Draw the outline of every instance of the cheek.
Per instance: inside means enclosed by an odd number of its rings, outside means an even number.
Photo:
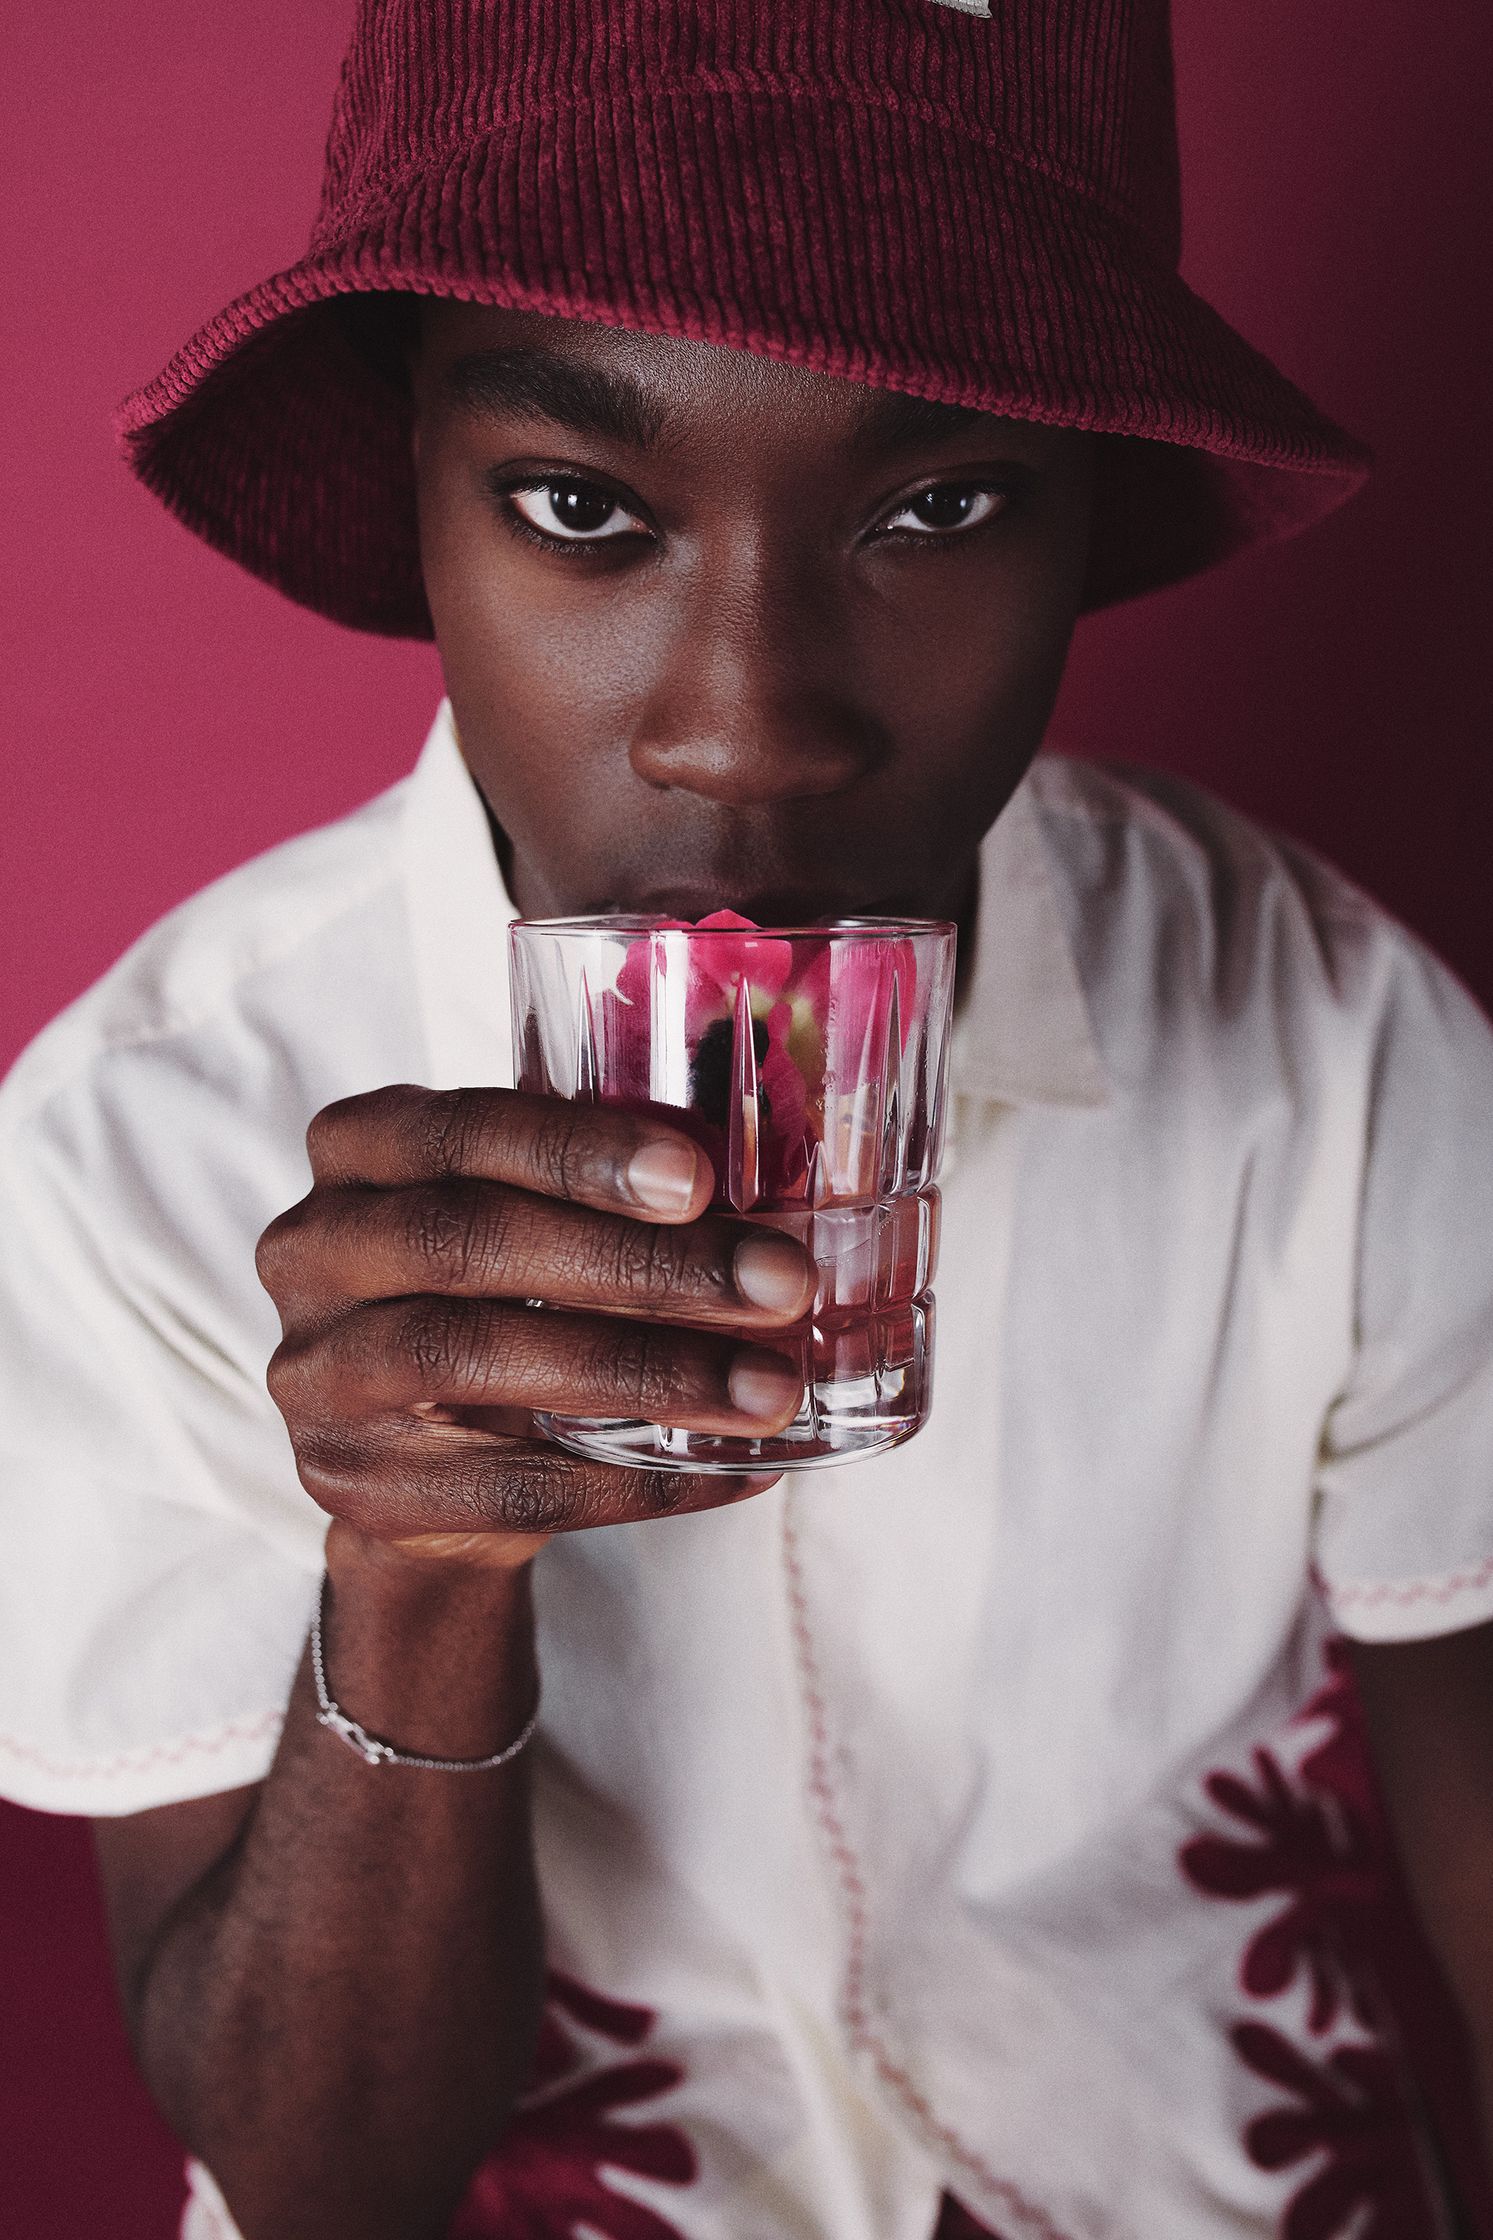
[[[978,658],[983,671],[987,696],[986,716],[996,734],[1035,745],[1050,719],[1063,678],[1080,609],[1087,570],[1089,511],[1086,477],[1075,477],[1073,486],[1053,494],[1058,500],[1033,527],[1033,537],[1018,554],[1009,578],[992,586],[989,630]]]
[[[1037,750],[1052,713],[1066,666],[1078,596],[1076,583],[1050,569],[1034,567],[1026,553],[1012,556],[1010,568],[988,571],[951,619],[947,605],[935,624],[912,641],[879,650],[873,685],[890,737],[899,742],[895,783],[910,807],[957,835],[961,820],[995,814]]]
[[[938,659],[905,664],[899,676],[887,675],[887,707],[898,710],[893,731],[919,743],[917,754],[899,757],[895,783],[908,830],[922,829],[933,851],[955,860],[995,821],[1038,752],[1053,715],[1069,654],[1086,569],[1087,507],[1081,486],[1059,515],[1048,514],[1010,558],[1010,565],[983,578],[974,611],[965,610],[955,634],[940,623]]]
[[[480,536],[469,539],[442,522],[439,542],[433,542],[429,593],[443,675],[465,761],[531,883],[523,906],[543,912],[578,907],[577,898],[591,891],[630,821],[626,759],[614,752],[587,703],[572,652],[568,662],[561,651],[565,638],[514,596],[516,573],[495,565]]]
[[[501,533],[489,509],[471,488],[469,476],[446,449],[437,442],[424,445],[417,470],[417,505],[421,561],[426,591],[443,660],[464,666],[468,648],[491,638],[500,628],[503,613],[502,574],[495,540]]]
[[[444,455],[438,445],[427,452],[416,481],[422,569],[438,647],[453,700],[503,710],[510,725],[519,711],[548,731],[598,738],[615,733],[619,709],[625,709],[649,676],[650,610],[646,602],[585,578],[585,563],[545,562],[503,525],[499,499],[488,499],[477,485],[477,470],[467,457]]]
[[[930,559],[923,584],[913,575],[903,611],[910,627],[867,633],[859,675],[884,713],[895,736],[943,740],[956,767],[973,737],[989,740],[999,757],[1017,764],[1034,750],[1056,701],[1078,616],[1087,568],[1090,513],[1087,456],[1081,451],[1052,479],[1038,507],[1010,524],[1012,535],[994,540],[967,571]],[[957,768],[942,775],[958,782]]]

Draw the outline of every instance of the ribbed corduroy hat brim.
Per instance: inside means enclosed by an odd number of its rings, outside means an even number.
[[[351,627],[397,636],[431,636],[417,544],[408,396],[357,347],[332,298],[375,289],[437,295],[731,345],[870,385],[897,388],[1007,416],[1133,438],[1103,446],[1087,609],[1181,580],[1246,547],[1297,532],[1337,507],[1365,478],[1370,455],[1182,282],[1141,230],[1119,222],[1092,197],[993,146],[954,138],[910,104],[856,105],[806,87],[765,119],[760,95],[719,87],[631,89],[623,102],[536,104],[408,174],[373,184],[322,224],[305,259],[233,302],[119,410],[117,427],[129,464],[191,530],[293,599]]]

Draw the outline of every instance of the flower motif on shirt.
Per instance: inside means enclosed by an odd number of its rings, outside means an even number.
[[[1399,2064],[1378,2044],[1347,2044],[1314,2061],[1266,2024],[1247,2020],[1229,2032],[1236,2051],[1249,2070],[1288,2095],[1287,2102],[1254,2118],[1246,2127],[1244,2144],[1256,2165],[1267,2170],[1287,2169],[1317,2155],[1326,2159],[1293,2196],[1281,2226],[1281,2240],[1334,2240],[1351,2232],[1356,2240],[1437,2240],[1443,2229],[1431,2206],[1422,2172],[1411,2144],[1412,2120]]]
[[[585,2040],[634,2049],[642,2046],[658,2019],[651,2009],[608,1999],[567,1976],[551,1971],[532,2081],[496,2149],[478,2169],[450,2231],[449,2240],[591,2240],[679,2240],[677,2229],[650,2207],[607,2182],[608,2169],[668,2185],[688,2185],[697,2175],[696,2157],[685,2132],[670,2123],[623,2120],[621,2111],[635,2109],[676,2087],[684,2074],[677,2064],[654,2057],[635,2057],[608,2064],[586,2050]]]
[[[1232,1831],[1200,1834],[1183,1845],[1179,1858],[1184,1872],[1197,1889],[1222,1899],[1246,1900],[1279,1894],[1282,1907],[1249,1938],[1241,1962],[1241,1985],[1249,1995],[1264,1998],[1281,1993],[1302,1973],[1310,1987],[1309,2029],[1315,2034],[1329,2030],[1346,2010],[1367,2026],[1372,2020],[1368,1979],[1358,1962],[1365,1939],[1357,1932],[1372,1912],[1377,1888],[1370,1862],[1350,1820],[1336,1797],[1302,1793],[1290,1784],[1274,1751],[1258,1745],[1253,1752],[1254,1782],[1226,1770],[1213,1770],[1203,1784],[1208,1797],[1236,1824]]]
[[[1215,1768],[1202,1786],[1226,1822],[1189,1839],[1178,1852],[1180,1870],[1198,1892],[1223,1900],[1279,1899],[1276,1909],[1247,1939],[1240,1961],[1239,1988],[1256,2001],[1277,1998],[1301,1982],[1307,1990],[1306,2029],[1319,2046],[1304,2049],[1261,2020],[1240,2020],[1229,2029],[1230,2043],[1247,2069],[1292,2096],[1246,2123],[1243,2145],[1256,2167],[1276,2173],[1316,2162],[1286,2203],[1280,2240],[1432,2240],[1441,2231],[1428,2186],[1413,2091],[1381,1980],[1385,1941],[1398,1933],[1387,1907],[1384,1832],[1343,1645],[1326,1644],[1327,1678],[1291,1721],[1294,1728],[1325,1721],[1326,1731],[1288,1773],[1285,1736],[1252,1749],[1250,1775]],[[1322,2042],[1340,2024],[1356,2034],[1329,2047]]]

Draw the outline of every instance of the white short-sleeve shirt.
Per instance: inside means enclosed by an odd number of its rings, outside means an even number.
[[[1445,965],[1341,874],[1177,778],[1042,755],[983,843],[974,971],[955,1034],[932,1418],[918,1438],[882,1457],[793,1477],[741,1507],[557,1538],[535,1566],[545,1698],[535,1757],[537,1836],[554,1980],[542,2075],[518,2129],[575,2167],[556,2228],[655,2240],[929,2240],[945,2187],[1002,2240],[1263,2240],[1310,2187],[1336,2187],[1348,2240],[1368,2183],[1341,2138],[1388,2135],[1398,2087],[1352,1947],[1312,1931],[1314,1891],[1356,1838],[1323,1785],[1347,1717],[1330,1638],[1410,1639],[1493,1617],[1493,1028]],[[268,1771],[318,1583],[326,1518],[302,1489],[263,1375],[279,1326],[253,1269],[259,1231],[309,1187],[305,1124],[330,1099],[390,1082],[510,1083],[504,929],[513,914],[444,703],[414,773],[361,810],[259,857],[173,911],[27,1049],[0,1095],[0,1793],[45,1810],[118,1815],[255,1781]],[[524,2169],[497,2156],[462,2231],[522,2230]],[[192,2231],[231,2229],[203,2176]]]

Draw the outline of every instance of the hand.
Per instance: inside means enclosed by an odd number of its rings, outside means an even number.
[[[741,1436],[772,1434],[789,1424],[803,1396],[797,1369],[781,1354],[717,1334],[722,1326],[761,1328],[764,1338],[802,1318],[814,1296],[814,1266],[802,1247],[777,1231],[704,1214],[713,1189],[709,1158],[682,1132],[657,1119],[496,1088],[439,1093],[402,1085],[334,1102],[314,1117],[307,1138],[314,1187],[259,1239],[257,1269],[280,1314],[283,1338],[268,1367],[269,1392],[286,1420],[302,1485],[334,1517],[334,1537],[353,1532],[398,1557],[517,1568],[557,1532],[723,1505],[775,1483],[779,1471],[729,1478],[597,1465],[534,1436],[531,1410],[636,1418]]]

